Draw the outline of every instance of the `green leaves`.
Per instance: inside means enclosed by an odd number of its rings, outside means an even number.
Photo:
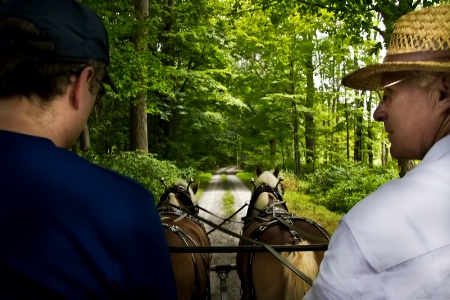
[[[308,182],[310,183],[308,191],[315,204],[319,204],[323,205],[332,211],[345,213],[358,202],[377,189],[381,184],[399,177],[396,170],[378,167],[372,168],[359,163],[347,163],[336,165],[326,165],[321,167],[312,174],[307,176]]]
[[[179,167],[194,166],[200,168],[208,168],[238,161],[250,166],[262,161],[268,165],[279,163],[292,170],[301,166],[303,172],[312,171],[322,164],[351,160],[353,148],[373,154],[375,162],[380,160],[381,152],[379,145],[384,141],[383,128],[369,123],[374,104],[368,102],[369,94],[361,94],[341,86],[340,81],[343,75],[360,66],[378,61],[384,44],[379,30],[385,22],[387,30],[394,23],[399,12],[408,9],[407,1],[348,1],[314,0],[307,2],[289,0],[268,2],[261,0],[216,1],[204,0],[172,2],[162,1],[151,1],[149,17],[138,24],[132,0],[106,1],[84,1],[100,13],[110,34],[112,61],[110,72],[120,90],[119,96],[108,92],[103,106],[96,108],[90,123],[92,146],[98,152],[129,149],[130,123],[130,105],[138,93],[145,93],[147,100],[149,150],[162,159],[172,161]],[[133,43],[133,36],[137,28],[146,29],[145,49],[138,51]],[[308,170],[304,165],[308,157],[310,165]],[[369,139],[369,127],[374,133]],[[368,153],[363,160],[368,163]]]
[[[168,186],[174,184],[177,179],[182,179],[187,180],[190,178],[196,178],[196,171],[192,168],[179,169],[174,163],[166,160],[158,160],[155,155],[137,151],[135,152],[120,152],[102,155],[98,155],[91,153],[86,155],[86,158],[98,165],[128,176],[142,184],[150,190],[155,196],[155,201],[159,201],[159,197],[164,191],[164,187],[160,181],[163,176]]]

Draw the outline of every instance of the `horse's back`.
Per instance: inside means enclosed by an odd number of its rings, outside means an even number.
[[[252,288],[254,291],[255,299],[261,300],[270,299],[292,299],[301,298],[309,289],[309,285],[289,269],[276,257],[272,253],[264,252],[262,253],[237,253],[236,263],[237,262],[239,276],[243,284],[244,299],[252,299],[250,295]],[[308,219],[295,217],[289,218],[285,217],[284,220],[293,227],[290,228],[272,216],[267,216],[263,218],[256,218],[249,222],[243,231],[243,236],[271,245],[295,245],[320,244],[328,242],[327,235],[328,233],[316,223]],[[323,258],[324,251],[294,251],[280,253],[281,255],[303,273],[313,279],[317,276],[319,266]],[[239,245],[248,245],[248,243],[241,240]],[[296,231],[300,233],[297,238],[293,232]]]
[[[179,300],[188,299],[207,299],[209,292],[209,271],[211,260],[211,253],[171,253],[171,258],[178,294]],[[202,225],[192,219],[186,218],[180,219],[176,216],[167,216],[163,220],[167,242],[170,247],[184,247],[211,246],[205,229]],[[192,296],[194,291],[198,293],[196,296]]]

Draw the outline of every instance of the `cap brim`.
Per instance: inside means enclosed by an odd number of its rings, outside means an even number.
[[[364,67],[353,72],[347,75],[342,78],[342,85],[359,90],[378,90],[383,88],[382,80],[383,74],[391,72],[425,71],[434,72],[450,72],[450,62],[421,62],[414,61],[416,62],[386,62],[381,64]]]
[[[107,70],[105,68],[105,75],[102,81],[108,84],[114,92],[114,93],[118,94],[118,90],[111,78]]]

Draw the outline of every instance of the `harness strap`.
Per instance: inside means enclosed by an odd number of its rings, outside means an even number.
[[[247,271],[248,279],[248,287],[249,291],[248,291],[250,298],[251,299],[255,299],[255,292],[253,284],[253,275],[252,268],[254,253],[250,253],[250,256],[248,262],[248,267]],[[240,288],[242,289],[246,288],[244,287],[246,286],[242,287]]]
[[[198,214],[198,206],[194,205],[194,204],[188,189],[184,186],[180,184],[176,185],[174,185],[168,188],[166,188],[165,192],[161,195],[159,201],[157,205],[158,208],[166,204],[166,200],[168,199],[170,193],[172,193],[176,195],[178,200],[189,210],[194,214]]]
[[[290,233],[292,238],[292,245],[294,245],[298,242],[303,240],[299,233],[296,230],[292,229],[293,223],[291,219],[286,219],[281,217],[275,216],[275,218],[271,220],[263,219],[259,217],[254,218],[262,220],[263,222],[267,222],[266,224],[262,224],[250,233],[252,234],[249,236],[255,240],[259,240],[264,233],[267,229],[280,223],[286,226]],[[253,282],[253,273],[252,269],[253,259],[254,253],[250,253],[247,268],[247,287],[250,299],[252,300],[255,299],[254,289]],[[245,284],[241,288],[242,291],[245,287]]]
[[[165,223],[162,223],[163,227],[165,227],[169,229],[173,232],[183,241],[186,246],[189,246],[189,244],[186,239],[186,238],[190,240],[196,247],[198,244],[191,236],[186,233],[178,226],[173,225]],[[194,253],[190,253],[193,262],[195,273],[195,284],[193,293],[190,299],[197,299],[200,292],[199,271],[196,259]],[[207,293],[209,296],[210,290],[209,268],[207,268],[206,257],[204,253],[200,253],[203,263],[205,271],[207,282]]]
[[[218,226],[212,222],[206,219],[199,216],[194,216],[198,219],[206,224],[218,229],[221,231],[239,239],[243,240],[249,243],[253,243],[257,245],[263,246],[264,248],[270,252],[278,259],[287,267],[298,276],[304,280],[304,281],[310,285],[312,285],[312,280],[288,261],[286,260],[276,251],[268,244],[246,237],[235,233],[230,230]],[[183,208],[179,208],[184,212],[189,213],[189,211]]]
[[[284,225],[292,232],[299,234],[301,233],[303,237],[312,240],[317,240],[317,238],[307,233],[300,230],[300,229],[293,225],[292,220],[293,219],[289,219],[290,223],[286,222],[284,218],[277,216],[274,217],[281,222]],[[302,218],[296,217],[295,219],[304,221],[316,227],[324,236],[328,241],[330,237],[330,236],[328,232],[320,225],[312,220],[306,218]]]
[[[179,217],[173,222],[176,222],[184,218],[186,218],[200,226],[204,227],[204,224],[197,220],[194,214],[185,212],[180,209],[181,208],[165,202],[164,206],[157,208],[157,210],[161,218],[165,215],[170,215]],[[186,210],[187,208],[190,212],[190,208],[186,207]]]
[[[254,206],[258,197],[263,193],[266,192],[275,196],[281,205],[282,204],[286,211],[288,210],[286,205],[283,200],[282,196],[277,189],[265,184],[264,184],[252,191],[252,194],[248,210],[246,215],[243,219],[245,224],[246,221],[251,219],[251,215],[253,210],[255,210]]]

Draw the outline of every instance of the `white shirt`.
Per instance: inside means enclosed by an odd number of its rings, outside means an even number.
[[[436,143],[428,152],[420,164],[402,178],[384,184],[377,190],[354,206],[341,220],[330,241],[329,247],[321,264],[319,275],[304,300],[319,299],[378,299],[450,299],[450,135]]]

